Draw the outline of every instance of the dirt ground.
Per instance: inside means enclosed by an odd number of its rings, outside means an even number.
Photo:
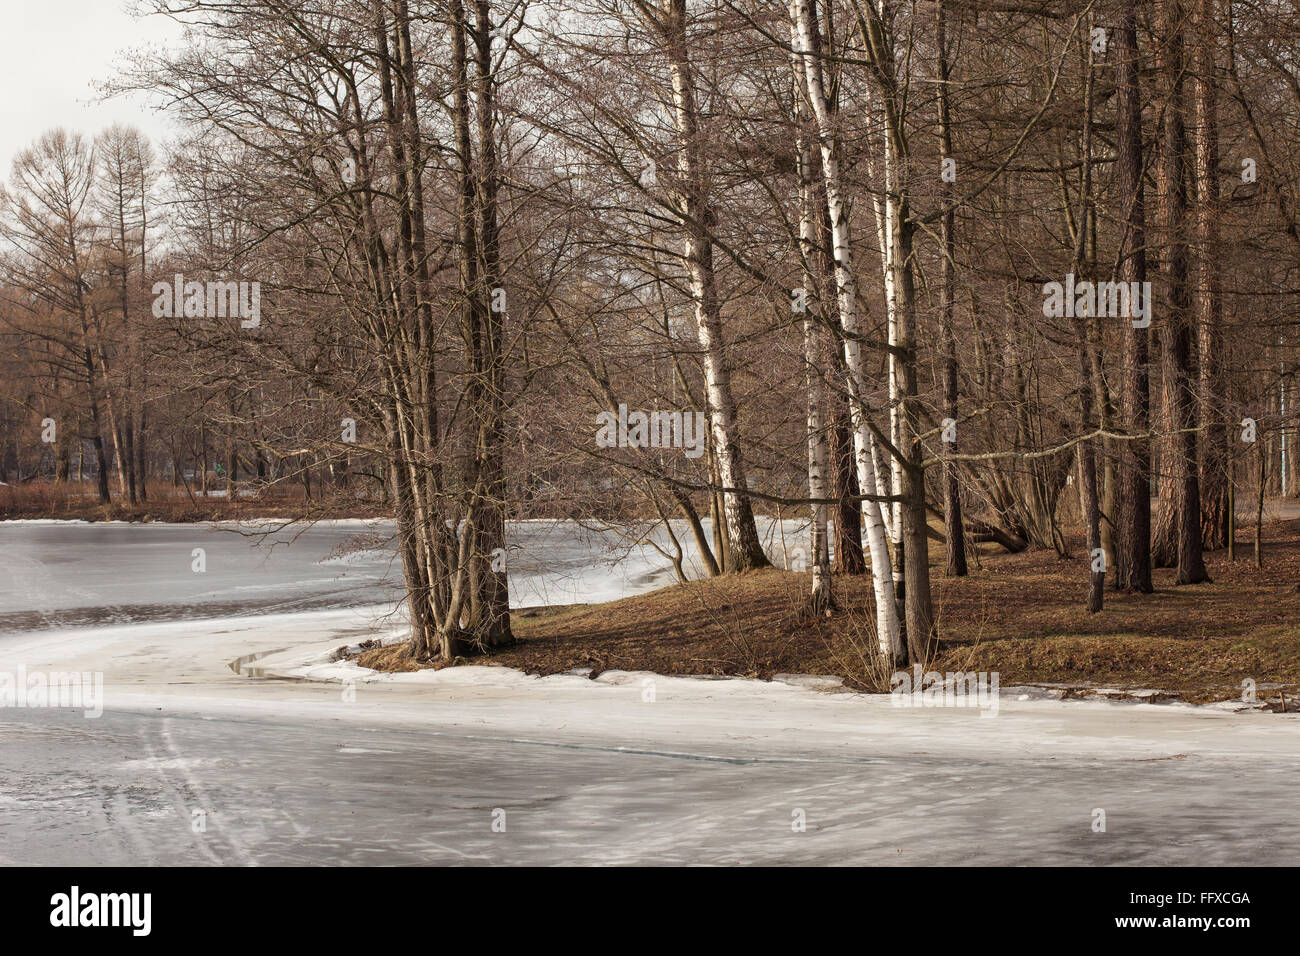
[[[1239,530],[1236,562],[1228,562],[1226,549],[1206,555],[1212,583],[1174,587],[1172,569],[1157,569],[1153,595],[1122,594],[1107,590],[1104,611],[1090,616],[1084,606],[1088,570],[1078,541],[1072,558],[1061,560],[1049,551],[985,556],[967,578],[946,578],[936,553],[933,583],[941,640],[930,670],[999,671],[1002,685],[1033,684],[1160,690],[1191,703],[1238,698],[1245,678],[1257,681],[1260,699],[1288,697],[1291,711],[1300,707],[1300,520],[1265,526],[1263,570],[1255,569],[1251,544]],[[873,601],[869,577],[836,576],[833,587],[840,610],[830,617],[812,617],[804,611],[811,575],[768,570],[671,587],[607,604],[515,611],[511,620],[518,644],[475,662],[513,667],[545,675],[578,668],[644,670],[673,674],[769,677],[781,673],[836,675],[857,689],[886,690],[889,676],[873,663]],[[401,644],[361,652],[358,663],[384,671],[420,668]]]

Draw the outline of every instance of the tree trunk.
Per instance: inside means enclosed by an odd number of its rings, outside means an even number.
[[[802,323],[805,375],[808,492],[810,500],[810,538],[812,573],[812,587],[807,607],[815,614],[829,613],[834,607],[831,582],[827,536],[827,509],[824,502],[829,466],[826,435],[822,418],[821,357],[817,339],[817,324],[814,313],[807,309],[807,293],[816,286],[812,262],[815,256],[816,229],[815,224],[819,209],[815,192],[812,154],[805,122],[800,114],[800,128],[796,150],[799,185],[799,223],[800,257],[804,265],[805,297]],[[794,65],[796,94],[801,85],[797,61]]]
[[[1257,481],[1256,490],[1257,494],[1254,533],[1254,552],[1256,569],[1262,569],[1262,534],[1264,507],[1267,481],[1267,463],[1268,457],[1264,454],[1264,442],[1257,442]]]
[[[1114,586],[1121,591],[1152,593],[1150,542],[1150,443],[1146,435],[1150,427],[1148,329],[1128,323],[1124,331],[1121,419],[1127,435],[1135,436],[1119,442],[1119,460],[1116,559]],[[1117,30],[1117,174],[1123,226],[1119,266],[1119,281],[1141,285],[1146,281],[1146,247],[1143,178],[1141,103],[1139,84],[1140,59],[1137,41],[1136,0],[1122,0]]]
[[[483,355],[478,372],[486,383],[481,434],[481,469],[486,492],[479,519],[480,541],[474,558],[480,578],[481,621],[476,622],[476,640],[487,648],[512,644],[507,574],[503,562],[493,561],[492,555],[504,555],[507,497],[504,451],[505,442],[504,421],[505,384],[504,327],[507,309],[495,306],[501,276],[498,207],[500,173],[496,141],[496,79],[493,67],[491,6],[489,0],[476,0],[475,42],[479,163],[479,246],[482,257],[482,287]],[[402,28],[408,128],[412,137],[412,154],[419,137],[414,102],[415,72],[405,0],[399,0],[403,13]],[[418,213],[422,223],[423,206]]]
[[[958,369],[955,338],[953,326],[956,284],[955,263],[956,247],[954,202],[955,192],[951,183],[944,179],[941,191],[941,201],[944,207],[941,238],[942,247],[941,274],[940,339],[943,418],[952,423],[953,441],[944,440],[948,454],[956,454],[959,449],[956,433],[958,414]],[[958,468],[955,461],[944,462],[942,478],[943,486],[945,538],[945,573],[950,576],[966,576],[967,570]],[[939,133],[942,158],[951,157],[953,152],[948,88],[950,80],[946,33],[947,21],[947,5],[942,0],[937,4],[936,49],[938,72]]]
[[[722,486],[728,548],[727,572],[736,572],[769,566],[761,545],[747,491],[746,476],[740,447],[729,361],[726,354],[713,262],[712,226],[714,219],[707,192],[699,142],[699,119],[693,75],[687,49],[686,0],[669,0],[660,29],[672,75],[675,123],[678,140],[678,172],[680,179],[681,226],[684,232],[682,259],[689,277],[703,365],[712,435],[717,452],[719,479]]]
[[[848,405],[836,391],[832,399],[832,417],[830,433],[834,488],[833,495],[838,501],[832,510],[834,532],[835,566],[836,573],[858,575],[866,572],[867,564],[862,545],[862,510],[857,498],[859,493],[854,458],[851,414]],[[842,366],[842,358],[837,350],[837,366]],[[838,368],[841,381],[845,379],[844,369]]]
[[[810,104],[816,124],[828,207],[831,219],[839,313],[843,334],[851,417],[853,422],[859,487],[867,491],[876,487],[876,475],[871,453],[871,434],[865,406],[866,376],[859,337],[856,280],[852,255],[852,237],[834,146],[834,129],[825,96],[821,49],[813,9],[814,0],[791,0],[792,44],[804,70]],[[901,662],[906,659],[895,603],[889,547],[879,501],[864,501],[864,512],[872,565],[873,586],[876,600],[877,634],[882,655],[886,661]]]
[[[1086,533],[1087,560],[1090,568],[1089,585],[1086,604],[1089,613],[1098,613],[1103,607],[1106,566],[1106,555],[1101,543],[1099,495],[1094,441],[1090,439],[1078,443],[1077,453],[1081,500]],[[1072,268],[1077,274],[1083,267],[1087,241],[1092,183],[1092,132],[1094,112],[1094,63],[1092,49],[1089,45],[1087,57],[1082,147],[1082,175]],[[1079,376],[1080,428],[1084,435],[1095,431],[1097,426],[1097,386],[1093,379],[1095,364],[1091,349],[1089,318],[1079,317],[1075,319]]]
[[[716,577],[721,573],[698,513],[688,494],[677,485],[670,485],[670,491],[691,531],[693,539],[708,577]]]
[[[1199,335],[1199,386],[1200,420],[1203,428],[1200,449],[1201,532],[1204,549],[1216,549],[1226,546],[1229,522],[1227,465],[1229,436],[1226,409],[1223,404],[1223,340],[1220,278],[1217,101],[1218,85],[1214,54],[1215,35],[1214,0],[1191,0],[1191,70],[1195,151],[1193,168],[1196,202],[1194,228],[1194,312]]]
[[[1193,369],[1194,331],[1190,315],[1187,231],[1187,160],[1184,93],[1183,0],[1162,0],[1163,39],[1160,62],[1166,90],[1161,156],[1162,176],[1162,225],[1167,252],[1165,274],[1168,302],[1162,337],[1162,372],[1166,427],[1171,433],[1167,445],[1170,460],[1162,463],[1162,469],[1169,477],[1169,499],[1161,503],[1162,519],[1172,518],[1174,522],[1170,535],[1176,543],[1176,584],[1190,584],[1207,580],[1201,542],[1200,490],[1197,463],[1197,389]]]

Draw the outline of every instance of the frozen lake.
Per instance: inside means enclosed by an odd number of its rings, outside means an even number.
[[[49,627],[67,627],[222,616],[241,612],[352,606],[399,599],[400,566],[394,566],[391,554],[376,550],[346,558],[330,557],[349,539],[368,530],[364,526],[327,525],[262,534],[203,525],[102,523],[0,522],[0,632]]]
[[[251,525],[90,523],[38,521],[0,522],[0,633],[42,628],[220,617],[246,613],[357,607],[401,602],[401,567],[394,550],[392,521],[346,520],[282,527],[282,522]],[[583,527],[574,522],[537,520],[509,523],[507,563],[513,607],[603,602],[669,585],[675,581],[670,560],[649,544],[631,542],[613,531]],[[761,523],[774,559],[782,560],[782,533],[788,552],[797,547],[804,524],[767,522]],[[676,530],[685,551],[688,574],[700,574],[685,527]],[[667,538],[660,527],[647,537],[667,550]]]

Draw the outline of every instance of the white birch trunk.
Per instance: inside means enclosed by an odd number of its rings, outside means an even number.
[[[887,320],[887,342],[892,348],[898,345],[898,295],[896,281],[896,208],[894,200],[894,168],[890,135],[883,138],[883,196],[873,193],[872,201],[881,261]],[[899,372],[895,356],[891,353],[888,358],[888,380],[890,439],[895,448],[899,448]],[[881,494],[897,495],[902,487],[902,466],[896,457],[891,454],[887,472],[878,466],[881,477]],[[901,539],[901,502],[892,502],[886,512],[885,517],[888,534],[897,554]],[[867,167],[870,180],[876,181],[876,163],[868,154]],[[869,87],[866,94],[868,109],[872,109],[872,95]],[[902,568],[900,564],[895,569],[895,580],[901,579]]]
[[[790,0],[792,45],[803,64],[809,101],[816,121],[834,247],[835,273],[841,322],[845,336],[844,347],[859,486],[865,491],[876,487],[876,476],[864,403],[866,379],[858,328],[856,282],[852,257],[852,240],[834,144],[833,122],[826,99],[820,57],[810,0]],[[889,547],[879,501],[863,501],[863,510],[871,558],[880,651],[888,660],[899,660],[904,654],[895,602]]]
[[[891,349],[899,345],[899,293],[896,277],[899,261],[897,245],[897,207],[894,199],[895,165],[890,136],[884,139],[885,223],[887,253],[885,258],[887,301],[887,340]],[[890,441],[895,448],[901,448],[900,429],[900,371],[897,356],[891,351],[888,360],[888,378]],[[890,531],[896,554],[902,539],[902,524],[901,501],[890,503]],[[891,494],[897,496],[902,490],[902,464],[896,456],[890,455],[890,482]],[[901,580],[903,569],[899,564],[895,568],[895,580]]]
[[[813,581],[809,604],[814,612],[828,611],[834,606],[831,585],[828,537],[828,510],[826,504],[819,500],[827,497],[829,450],[822,417],[822,389],[818,370],[821,364],[813,315],[806,305],[807,294],[816,284],[808,263],[816,245],[813,185],[814,175],[811,145],[802,127],[797,140],[797,155],[799,186],[799,234],[805,286],[804,313],[802,326],[805,368],[806,416],[808,459],[807,473],[810,504],[810,541]],[[792,57],[797,97],[802,86],[798,61]]]
[[[682,184],[680,199],[685,211],[683,260],[689,275],[708,400],[711,434],[716,452],[720,484],[730,490],[722,494],[727,531],[727,571],[742,571],[767,565],[746,491],[747,487],[736,426],[736,413],[727,360],[722,351],[723,339],[711,245],[706,223],[709,211],[705,194],[703,170],[698,159],[698,119],[692,75],[686,49],[685,0],[671,0],[664,6],[668,18],[660,28],[668,56],[673,85],[674,117],[679,140],[678,169]]]

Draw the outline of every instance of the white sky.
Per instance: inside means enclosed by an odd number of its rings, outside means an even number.
[[[138,20],[127,14],[129,0],[0,0],[0,121],[0,178],[7,180],[14,155],[48,129],[61,125],[91,137],[115,120],[137,126],[157,143],[173,132],[168,119],[139,98],[118,98],[101,102],[93,84],[111,77],[120,51],[176,40],[182,30],[173,20],[157,17]]]

